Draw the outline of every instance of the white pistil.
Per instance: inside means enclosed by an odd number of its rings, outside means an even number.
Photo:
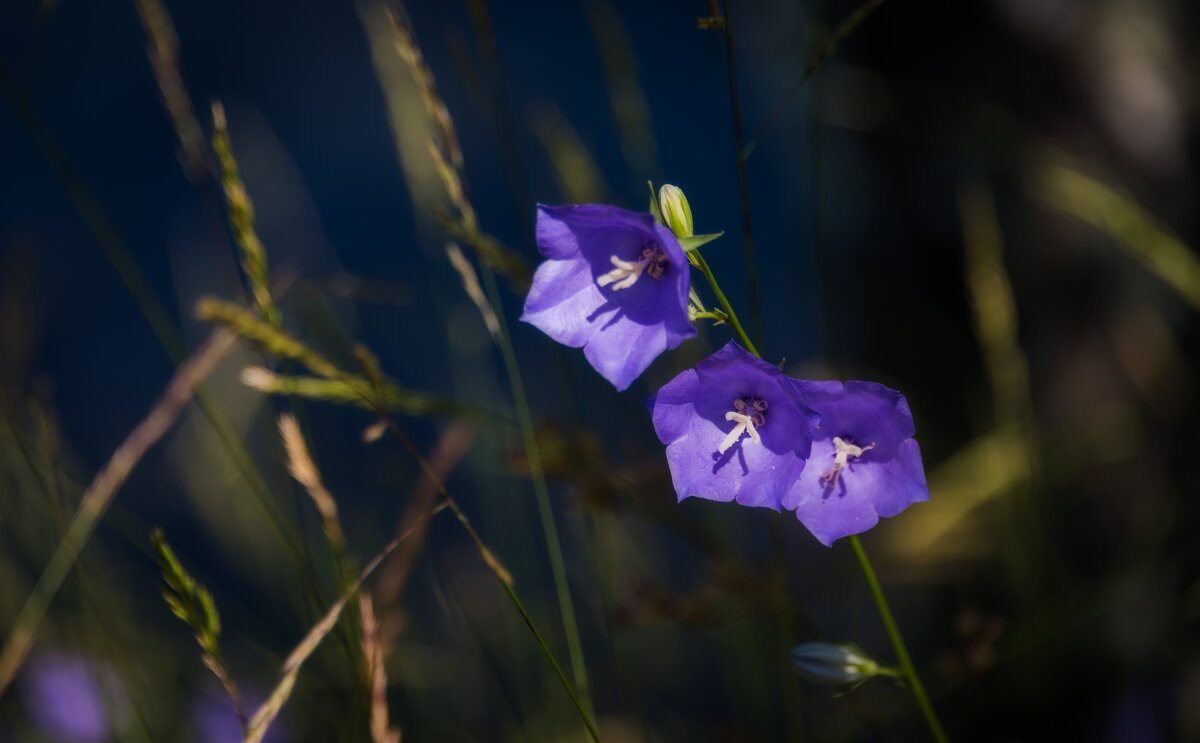
[[[738,398],[733,401],[734,411],[730,411],[725,414],[726,421],[733,421],[738,424],[729,433],[718,447],[718,453],[723,454],[739,440],[743,434],[749,435],[751,442],[761,445],[761,438],[757,429],[765,424],[765,411],[767,407],[766,401],[758,398],[751,398],[753,409],[744,399]]]
[[[749,435],[753,443],[761,444],[761,438],[757,431],[752,417],[741,413],[731,411],[726,413],[725,417],[726,421],[734,421],[738,423],[729,433],[718,447],[718,453],[723,454],[735,443],[739,440],[744,433]]]
[[[836,448],[835,461],[833,468],[824,473],[820,477],[827,487],[832,487],[837,484],[840,474],[849,464],[849,457],[860,457],[867,451],[875,448],[875,443],[862,447],[849,443],[838,437],[834,437],[833,442]]]
[[[643,249],[641,257],[635,261],[625,261],[614,255],[609,258],[615,268],[607,273],[597,277],[596,282],[599,287],[612,286],[613,290],[621,290],[631,288],[644,272],[655,279],[660,279],[669,261],[660,247],[647,247]]]
[[[649,262],[644,259],[635,262],[625,261],[620,259],[614,255],[610,259],[615,268],[611,271],[598,277],[596,281],[598,286],[602,287],[612,284],[614,290],[621,290],[626,289],[634,285]]]

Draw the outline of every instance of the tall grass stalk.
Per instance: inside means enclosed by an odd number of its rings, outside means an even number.
[[[379,411],[381,419],[413,457],[442,497],[444,502],[454,513],[478,548],[485,563],[501,583],[510,600],[521,615],[579,714],[591,738],[597,743],[601,740],[590,711],[573,688],[533,620],[513,588],[511,576],[485,545],[455,501],[448,492],[438,474],[386,411]]]
[[[499,320],[500,331],[498,339],[508,374],[525,449],[528,464],[550,560],[555,587],[567,641],[573,674],[583,706],[590,714],[593,710],[584,655],[560,541],[542,465],[540,449],[537,440],[519,366],[511,343],[507,321],[501,305],[494,273],[485,266],[482,271],[485,288]]]
[[[479,259],[492,311],[499,320],[499,331],[496,336],[505,361],[536,497],[576,684],[579,688],[579,697],[562,678],[592,734],[591,704],[584,658],[559,538],[553,515],[531,417],[518,364],[510,340],[493,270],[505,271],[512,278],[514,266],[524,266],[524,262],[488,239],[479,226],[477,214],[468,196],[461,145],[452,117],[439,92],[432,72],[425,61],[403,7],[398,4],[388,15],[393,28],[396,50],[409,67],[427,112],[440,135],[440,141],[430,140],[428,150],[450,200],[460,215],[457,227],[464,242],[474,248]],[[544,646],[548,656],[557,669],[557,665]]]
[[[0,653],[0,696],[9,686],[29,651],[36,629],[51,601],[117,492],[148,450],[162,438],[194,396],[197,387],[234,346],[235,336],[224,330],[216,330],[188,361],[180,366],[158,402],[118,448],[104,467],[99,470],[85,492],[65,534],[17,617]]]
[[[8,67],[0,59],[0,94],[7,98],[63,186],[94,237],[117,272],[168,357],[178,367],[186,361],[187,353],[179,330],[87,184],[75,169],[66,153],[52,134],[29,97],[12,76]],[[273,498],[264,476],[246,449],[227,414],[200,389],[193,396],[197,407],[213,428],[219,442],[244,479],[271,528],[286,548],[297,572],[305,572],[304,549],[290,529],[285,515]]]
[[[209,298],[198,303],[197,314],[203,318],[219,323],[246,338],[287,358],[295,359],[320,375],[346,383],[378,417],[381,424],[393,433],[416,462],[463,527],[479,552],[486,566],[506,588],[506,592],[528,625],[594,739],[600,740],[591,717],[534,625],[525,608],[512,589],[512,576],[486,545],[444,485],[440,476],[394,419],[388,409],[383,391],[386,383],[369,353],[364,351],[359,355],[367,370],[363,377],[348,374],[302,342],[274,328],[255,313],[225,302]]]

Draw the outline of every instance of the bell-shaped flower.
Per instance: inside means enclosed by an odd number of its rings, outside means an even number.
[[[906,400],[901,393],[874,382],[793,381],[799,397],[820,415],[820,424],[814,433],[808,465],[782,502],[784,507],[790,509],[820,542],[830,547],[835,539],[867,531],[881,518],[895,516],[912,503],[930,499],[918,444],[913,438],[916,429]]]
[[[673,483],[680,500],[692,496],[778,510],[791,485],[800,477],[810,452],[812,429],[818,417],[798,397],[793,381],[773,366],[731,342],[692,369],[682,372],[646,401],[658,436],[664,444]]]
[[[545,259],[535,273],[521,318],[564,345],[584,348],[585,357],[597,371],[619,390],[625,390],[661,353],[696,335],[687,313],[690,284],[689,266],[683,250],[670,230],[658,224],[652,215],[603,205],[583,205],[558,207],[538,206],[535,242]]]

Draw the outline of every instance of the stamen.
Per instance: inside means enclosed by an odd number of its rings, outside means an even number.
[[[725,420],[732,421],[738,423],[727,435],[718,447],[718,453],[723,454],[739,440],[743,434],[748,435],[752,443],[761,444],[761,438],[757,429],[765,425],[765,416],[763,412],[767,406],[765,401],[751,396],[749,404],[745,399],[737,398],[732,403],[735,410],[725,413]]]
[[[735,421],[739,424],[733,428],[718,447],[718,453],[723,454],[746,433],[750,436],[753,443],[761,444],[761,438],[756,430],[755,424],[752,417],[731,411],[726,413],[725,417],[726,421]]]
[[[839,437],[834,437],[833,442],[836,448],[835,461],[834,466],[829,470],[821,475],[820,479],[825,483],[825,487],[832,488],[837,484],[841,472],[849,465],[849,457],[859,457],[876,446],[874,442],[864,448],[845,441]]]
[[[596,278],[596,282],[599,287],[612,286],[613,290],[620,290],[627,289],[633,286],[644,272],[656,280],[660,279],[669,264],[669,260],[661,247],[655,245],[646,247],[642,250],[641,258],[635,261],[625,261],[614,255],[610,257],[610,261],[616,268]]]

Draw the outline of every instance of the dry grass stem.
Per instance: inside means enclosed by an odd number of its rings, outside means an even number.
[[[336,625],[346,605],[363,583],[387,556],[416,529],[415,525],[409,530],[386,545],[362,570],[346,592],[330,608],[323,617],[299,643],[283,664],[281,679],[267,700],[256,711],[250,721],[249,729],[243,743],[260,743],[272,723],[290,696],[300,669],[322,641]],[[425,514],[422,523],[446,508],[447,504],[443,502]]]
[[[65,535],[19,614],[0,654],[0,695],[6,690],[28,653],[35,631],[52,599],[115,495],[147,451],[164,436],[193,397],[199,384],[214,370],[218,363],[234,347],[235,335],[220,328],[213,332],[188,360],[179,367],[149,415],[136,426],[85,490]]]

